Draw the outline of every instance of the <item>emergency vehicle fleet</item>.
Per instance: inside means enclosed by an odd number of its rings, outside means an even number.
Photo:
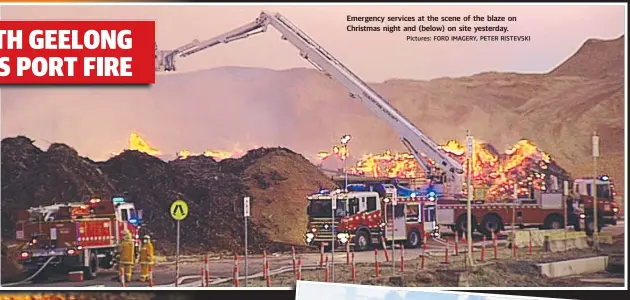
[[[299,55],[328,77],[335,80],[348,90],[351,97],[357,99],[378,117],[386,121],[398,134],[402,142],[416,159],[431,181],[438,198],[455,199],[464,184],[463,166],[440,149],[440,147],[405,117],[386,100],[330,53],[281,14],[273,12],[262,12],[255,20],[235,29],[203,41],[195,40],[172,51],[159,51],[156,44],[155,54],[156,71],[176,71],[175,58],[189,56],[217,45],[247,38],[266,31],[270,25],[281,34],[281,39],[286,41],[299,50]],[[428,194],[415,195],[401,198],[400,205],[391,206],[392,201],[398,202],[396,192],[390,197],[369,191],[348,191],[322,193],[309,197],[309,214],[311,218],[310,231],[307,235],[307,242],[324,241],[326,233],[332,238],[339,236],[340,241],[355,241],[358,248],[366,248],[365,243],[369,244],[377,240],[377,232],[388,225],[382,221],[404,224],[406,226],[392,226],[402,231],[394,234],[394,239],[404,240],[413,247],[419,245],[415,240],[416,235],[428,230],[428,224],[420,216],[428,210],[435,212],[435,204],[430,204]],[[505,224],[510,223],[505,211],[515,211],[515,225],[536,225],[554,228],[558,226],[559,216],[563,216],[563,195],[548,194],[525,200],[518,199],[511,204],[475,204],[474,211],[475,225],[479,225],[480,231],[501,230]],[[456,230],[461,230],[461,203],[456,199],[442,210],[438,203],[437,223],[447,225]],[[332,205],[333,197],[339,202],[333,218],[332,207],[324,208],[326,201]],[[394,218],[386,218],[387,207],[394,207]],[[416,219],[411,211],[417,207],[421,208]],[[339,226],[331,226],[334,221]]]
[[[349,243],[358,251],[366,250],[381,244],[383,240],[389,244],[393,240],[397,243],[405,243],[407,248],[420,247],[424,233],[438,238],[442,228],[448,228],[462,236],[466,231],[466,200],[448,199],[430,189],[411,190],[404,187],[391,184],[377,184],[367,185],[353,184],[348,186],[348,191],[334,191],[322,190],[309,196],[307,212],[309,219],[305,240],[308,245],[340,246]],[[488,236],[498,234],[508,226],[515,226],[521,228],[559,229],[564,227],[566,209],[567,226],[573,226],[575,230],[584,230],[590,235],[594,230],[593,217],[593,198],[589,189],[593,179],[574,179],[573,193],[538,193],[531,199],[516,199],[510,202],[494,203],[486,203],[482,200],[474,200],[471,205],[473,230]],[[599,229],[608,224],[615,224],[618,217],[619,210],[614,199],[610,181],[605,175],[597,180],[598,189]],[[336,201],[333,220],[332,201]],[[392,216],[392,202],[394,207]]]
[[[140,247],[139,232],[142,225],[142,210],[137,211],[133,203],[127,202],[124,197],[114,197],[110,200],[94,198],[85,202],[57,204],[47,206],[33,207],[18,213],[16,228],[16,238],[18,242],[23,242],[24,246],[19,255],[19,261],[27,271],[55,270],[53,272],[63,272],[82,271],[85,279],[95,278],[99,269],[110,269],[115,265],[118,245],[123,239],[126,229],[135,237],[135,246]]]

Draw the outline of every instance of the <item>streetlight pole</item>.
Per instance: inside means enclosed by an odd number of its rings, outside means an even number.
[[[345,189],[347,192],[348,186],[348,180],[347,163],[347,157],[344,157],[343,161],[343,165],[345,177]]]
[[[474,148],[474,140],[469,131],[467,131],[466,141],[467,169],[467,233],[467,254],[466,258],[468,266],[472,267],[474,263],[472,256],[472,209],[471,205],[473,200],[471,179],[472,175],[472,160]]]
[[[337,192],[335,191],[331,197],[332,213],[331,231],[332,235],[331,246],[331,282],[334,282],[334,259],[336,240],[335,241],[336,236],[335,225],[335,212],[337,208]]]
[[[593,241],[594,247],[597,251],[599,249],[598,238],[598,196],[597,194],[598,190],[597,186],[598,176],[598,167],[597,162],[599,155],[599,137],[595,131],[592,137],[592,145],[593,167],[593,181],[591,191],[593,194]]]
[[[332,235],[331,254],[331,282],[334,282],[335,278],[334,267],[334,259],[336,242],[336,238],[335,221],[337,205],[338,191],[332,194],[332,214],[331,231]],[[346,161],[348,156],[347,151],[347,144],[351,139],[351,135],[344,135],[341,139],[341,143],[345,150],[341,152],[341,157],[343,161],[344,165],[343,165],[345,177],[345,186],[344,190],[347,194],[348,190],[348,176],[346,166]]]
[[[395,249],[395,235],[396,207],[398,203],[397,202],[397,190],[392,196],[392,200],[391,198],[392,204],[392,240],[391,244],[392,250],[391,254],[392,253],[391,257],[392,261],[392,276],[395,276],[396,272],[396,267],[395,260],[396,262]],[[385,252],[388,249],[384,249]]]
[[[345,190],[347,193],[348,185],[348,180],[347,163],[347,159],[349,155],[347,145],[351,139],[351,135],[345,134],[347,135],[342,136],[341,141],[342,146],[344,147],[344,151],[342,153],[343,166],[345,178]]]

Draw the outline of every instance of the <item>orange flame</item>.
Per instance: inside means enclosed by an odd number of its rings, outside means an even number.
[[[154,156],[159,156],[163,154],[157,149],[152,147],[145,138],[144,138],[139,134],[134,132],[130,134],[129,141],[128,150],[134,150],[142,152]],[[244,155],[247,152],[242,150],[227,151],[205,150],[202,155],[207,157],[211,157],[218,161],[228,158],[236,158]],[[198,154],[194,154],[187,150],[181,150],[176,153],[178,159],[185,159],[193,155],[200,155]],[[112,157],[120,154],[119,152],[112,153]],[[236,149],[239,147],[233,147]]]
[[[216,160],[221,160],[229,158],[234,158],[242,156],[242,151],[236,151],[232,152],[224,151],[220,151],[206,150],[208,151],[204,151],[203,155],[205,156],[214,158]]]
[[[317,154],[317,158],[321,161],[321,160],[325,160],[327,158],[331,155],[331,153],[322,151]]]
[[[411,153],[393,153],[388,149],[384,153],[364,155],[362,159],[349,171],[354,174],[359,175],[377,177],[397,177],[410,178],[419,177],[422,172],[418,167],[417,162]]]
[[[229,158],[236,158],[241,156],[245,154],[243,151],[239,151],[239,150],[231,152],[227,151],[207,150],[202,153],[201,155],[208,157],[210,157],[218,161]],[[193,155],[190,151],[186,150],[180,150],[177,154],[178,159],[185,159]]]
[[[146,140],[137,133],[132,133],[129,138],[129,150],[134,150],[146,153],[153,156],[158,156],[161,154],[159,150],[152,147],[149,144]]]
[[[350,154],[347,147],[344,145],[336,145],[332,147],[332,152],[320,151],[317,155],[317,159],[318,159],[320,163],[324,160],[325,160],[331,156],[334,155],[340,158],[340,159],[344,160],[348,158]]]
[[[154,156],[158,156],[162,153],[157,149],[150,146],[146,139],[145,139],[137,133],[134,132],[130,134],[128,141],[128,148],[125,150],[133,150],[145,153]],[[112,157],[120,154],[119,152],[112,153]]]
[[[521,140],[503,154],[498,153],[489,145],[481,141],[475,140],[473,147],[471,166],[472,179],[475,189],[486,189],[488,194],[487,199],[492,200],[509,198],[513,196],[515,190],[519,193],[530,193],[530,188],[545,190],[545,175],[536,171],[534,167],[545,170],[552,160],[550,156],[539,149],[529,140]],[[424,173],[413,156],[409,153],[393,153],[388,150],[382,153],[364,155],[349,172],[358,175],[376,177],[418,178],[424,176]],[[453,158],[461,163],[467,172],[466,153],[466,147],[456,140],[450,140],[440,147],[443,151]],[[333,152],[340,152],[336,146]],[[431,160],[427,160],[431,164],[435,164]]]
[[[465,154],[465,147],[462,145],[456,140],[449,140],[445,145],[441,145],[440,148],[445,151],[449,153],[451,153],[457,156],[461,156],[461,155]]]

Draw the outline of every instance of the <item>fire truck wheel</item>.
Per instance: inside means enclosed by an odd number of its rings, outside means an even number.
[[[458,218],[455,226],[455,230],[456,230],[460,237],[467,233],[467,219],[466,214],[462,215]],[[475,217],[473,216],[471,224],[472,224],[472,232],[474,232],[476,227],[477,222]]]
[[[493,231],[497,235],[501,230],[503,226],[501,219],[496,215],[494,214],[490,214],[485,216],[484,216],[483,220],[479,229],[481,233],[487,236],[491,236]]]
[[[360,230],[355,237],[355,247],[356,251],[364,251],[369,250],[371,243],[371,241],[369,235],[365,230]]]
[[[93,279],[97,276],[98,270],[98,262],[97,255],[93,252],[91,252],[89,258],[89,263],[87,267],[86,268],[85,266],[83,271],[85,279],[89,280]]]
[[[555,215],[551,215],[546,218],[544,226],[544,229],[560,229],[564,227],[562,224],[563,223],[563,219],[561,216]]]
[[[406,247],[410,249],[413,248],[418,248],[422,243],[419,232],[418,231],[414,229],[409,234],[407,238],[406,245]]]

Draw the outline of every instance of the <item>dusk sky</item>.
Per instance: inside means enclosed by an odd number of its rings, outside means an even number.
[[[230,31],[255,20],[262,11],[276,11],[282,14],[365,81],[373,83],[395,78],[427,80],[440,77],[461,77],[489,71],[528,73],[545,73],[572,56],[588,38],[613,39],[625,34],[625,5],[519,5],[460,6],[456,5],[413,6],[389,5],[329,5],[255,6],[233,5],[66,5],[54,6],[37,4],[16,6],[0,5],[0,18],[7,20],[76,20],[131,19],[156,20],[156,39],[160,49],[175,49],[196,39],[205,40]],[[126,146],[129,133],[137,131],[154,146],[168,154],[185,148],[195,152],[207,149],[241,150],[261,146],[284,146],[307,153],[326,150],[341,132],[320,132],[317,126],[305,121],[303,131],[291,130],[300,118],[293,113],[314,103],[300,104],[300,100],[316,101],[320,98],[342,96],[323,84],[321,90],[309,86],[317,80],[299,70],[294,70],[296,75],[281,82],[272,80],[273,87],[263,83],[280,75],[266,70],[222,67],[248,67],[280,70],[311,67],[288,42],[281,40],[278,32],[270,27],[267,32],[227,44],[221,44],[192,56],[178,59],[177,70],[188,74],[158,76],[157,84],[149,88],[85,88],[13,87],[0,90],[2,137],[25,135],[35,139],[38,146],[45,148],[51,142],[62,142],[73,146],[83,155],[96,159],[104,159]],[[488,14],[505,17],[516,17],[517,21],[509,23],[453,23],[448,25],[500,25],[509,27],[508,35],[530,35],[531,42],[406,42],[406,32],[347,32],[347,16],[463,16]],[[188,72],[201,70],[211,82],[199,85],[200,78]],[[303,138],[301,131],[310,132],[308,136],[318,136],[316,145],[310,142],[316,138]],[[229,103],[207,102],[230,97],[234,100]],[[96,111],[103,122],[92,122]],[[233,115],[243,119],[233,125]],[[222,105],[222,114],[214,108],[217,104]],[[381,151],[361,148],[356,151]],[[213,135],[207,136],[208,129],[213,129]],[[229,129],[222,129],[225,124],[232,124]],[[345,132],[354,130],[348,124]],[[467,101],[460,97],[453,101]]]
[[[381,81],[393,78],[428,79],[447,76],[452,77],[464,76],[487,71],[546,72],[575,52],[587,38],[613,39],[625,33],[625,10],[622,4],[611,5],[535,6],[496,5],[474,6],[442,5],[437,6],[403,6],[399,5],[379,6],[333,5],[253,6],[231,5],[218,6],[180,5],[131,6],[127,5],[93,6],[2,6],[1,19],[153,19],[157,21],[157,44],[162,49],[173,49],[196,39],[202,40],[224,33],[254,20],[262,10],[280,12],[366,81]],[[405,42],[406,32],[346,32],[347,16],[418,16],[431,14],[437,16],[495,15],[516,17],[518,21],[507,24],[510,35],[531,35],[531,42],[498,43],[494,42],[459,43],[449,42]],[[298,54],[296,49],[279,39],[279,34],[271,28],[267,33],[213,48],[179,61],[178,67],[180,72],[224,66],[261,67],[275,69],[310,67]]]

